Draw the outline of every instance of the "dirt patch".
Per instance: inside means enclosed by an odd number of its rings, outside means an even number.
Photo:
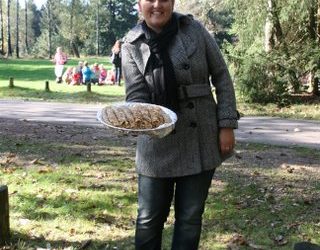
[[[1,161],[7,161],[7,158],[15,158],[14,161],[19,165],[24,165],[24,163],[32,161],[36,158],[53,164],[77,157],[84,160],[95,162],[104,161],[113,156],[120,156],[134,158],[135,144],[135,138],[116,135],[112,134],[103,127],[88,127],[70,124],[58,124],[23,120],[7,119],[0,118],[0,144],[1,148],[0,153]]]
[[[57,160],[57,155],[74,155],[83,156],[87,158],[92,157],[96,162],[106,158],[103,152],[108,152],[109,155],[116,154],[122,154],[126,157],[134,158],[136,139],[132,137],[115,135],[103,127],[88,127],[71,124],[70,123],[60,124],[22,120],[0,118],[0,137],[3,144],[15,145],[17,148],[9,148],[8,150],[0,152],[0,154],[11,153],[24,146],[30,147],[24,150],[25,155],[29,160],[34,157],[32,149],[29,145],[47,145],[50,149],[44,157],[48,159]],[[298,151],[292,147],[285,147],[265,146],[255,147],[250,144],[239,143],[237,147],[237,154],[225,163],[227,165],[260,167],[265,168],[288,168],[293,167],[298,168],[311,169],[316,172],[320,172],[320,153],[315,154],[310,151]]]

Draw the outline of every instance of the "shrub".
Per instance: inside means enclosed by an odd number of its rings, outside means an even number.
[[[280,69],[275,63],[268,60],[267,56],[260,55],[255,57],[248,56],[243,59],[240,64],[235,73],[235,80],[237,89],[240,95],[244,101],[252,103],[273,103],[282,104],[286,101],[288,96],[287,83],[286,77],[283,74]]]

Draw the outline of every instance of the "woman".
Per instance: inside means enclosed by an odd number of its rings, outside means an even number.
[[[122,46],[123,71],[126,84],[126,100],[132,102],[156,103],[172,109],[178,114],[178,120],[174,131],[169,135],[161,139],[152,138],[147,136],[138,136],[136,158],[139,190],[138,195],[138,213],[136,225],[135,245],[137,249],[161,249],[162,230],[168,215],[171,202],[174,196],[175,223],[172,244],[172,249],[191,250],[198,249],[205,202],[214,172],[224,159],[231,155],[235,144],[233,128],[237,128],[238,115],[236,108],[234,89],[226,65],[215,41],[201,24],[190,17],[173,12],[174,0],[138,0],[139,10],[144,20],[135,27],[128,33]],[[216,87],[217,105],[215,102],[211,90],[211,84]]]
[[[112,62],[114,66],[114,75],[113,84],[117,83],[118,86],[120,86],[121,82],[121,45],[121,41],[119,40],[117,40],[114,45],[112,49]]]
[[[61,47],[59,47],[56,49],[56,53],[53,60],[52,60],[55,64],[55,68],[56,82],[58,83],[62,83],[62,79],[64,64],[66,64],[67,60],[67,55],[63,52]]]

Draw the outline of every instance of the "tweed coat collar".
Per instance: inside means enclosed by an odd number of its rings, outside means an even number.
[[[172,42],[172,43],[169,47],[169,54],[172,61],[173,65],[182,65],[186,63],[191,55],[195,52],[196,48],[196,42],[191,34],[189,29],[185,29],[184,27],[191,24],[194,18],[190,15],[185,15],[178,13],[174,12],[178,20],[178,25],[179,29],[178,33],[176,37]],[[125,38],[125,41],[129,43],[134,44],[140,41],[139,45],[139,49],[142,55],[142,66],[141,70],[145,75],[146,66],[151,54],[149,47],[144,41],[145,35],[141,23],[139,23],[132,29],[128,33]]]

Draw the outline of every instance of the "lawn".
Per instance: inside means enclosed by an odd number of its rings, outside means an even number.
[[[0,62],[0,98],[13,98],[31,100],[89,103],[105,103],[115,101],[122,101],[124,94],[124,87],[112,86],[92,86],[92,92],[88,93],[85,86],[69,86],[65,84],[55,84],[54,68],[53,64],[49,60],[39,59],[2,59]],[[283,107],[273,104],[262,105],[260,104],[250,104],[242,102],[238,97],[238,109],[240,113],[246,116],[252,115],[255,116],[276,116],[286,118],[307,119],[320,120],[320,98],[298,98],[292,98],[291,104]],[[112,67],[109,61],[109,58],[101,57],[99,58],[81,58],[82,61],[86,60],[91,64],[96,62],[104,64],[109,71]],[[72,57],[67,66],[76,66],[79,60]],[[10,77],[14,77],[14,84],[16,87],[12,89],[8,87]],[[50,88],[50,92],[45,92],[45,81],[49,81]]]
[[[128,250],[133,249],[137,189],[134,158],[135,138],[114,136],[101,127],[85,127],[63,124],[50,124],[31,121],[0,119],[0,184],[9,185],[10,218],[12,238],[11,245],[6,248],[11,250],[40,249],[87,249]],[[217,171],[210,190],[204,219],[200,250],[245,249],[267,249],[292,250],[295,242],[302,241],[311,241],[320,245],[320,221],[319,217],[320,205],[320,152],[302,148],[291,148],[238,143],[236,150],[236,155],[221,166]],[[0,60],[0,98],[89,103],[108,103],[124,100],[124,86],[92,86],[92,92],[88,93],[85,86],[70,86],[54,83],[53,66],[49,60]],[[246,115],[274,115],[293,118],[319,119],[319,105],[316,100],[305,104],[299,102],[285,108],[280,108],[274,105],[251,105],[239,102],[239,111]],[[166,224],[164,232],[164,250],[169,249],[174,220],[172,211]],[[110,69],[110,65],[105,58],[88,58],[89,62],[103,63]],[[8,88],[8,77],[14,77],[15,88]],[[50,83],[50,92],[44,91],[44,83],[47,79]],[[67,64],[76,66],[77,60],[71,59]]]
[[[0,120],[0,145],[0,183],[9,186],[12,241],[10,249],[35,249],[39,248],[64,249],[117,249],[128,250],[133,249],[134,233],[134,226],[136,214],[137,179],[134,168],[134,157],[135,139],[127,137],[114,137],[103,128],[50,124],[27,121],[9,120]],[[236,156],[224,163],[217,171],[210,190],[205,213],[200,249],[208,250],[239,249],[271,249],[292,250],[295,242],[302,241],[310,241],[320,244],[320,220],[319,216],[320,202],[319,196],[320,190],[320,153],[307,149],[264,146],[256,144],[238,144]],[[173,227],[173,210],[166,224],[164,232],[164,250],[169,249]]]
[[[39,59],[22,59],[18,60],[14,59],[6,60],[4,59],[0,61],[0,98],[18,99],[31,100],[67,102],[90,103],[104,103],[118,101],[122,101],[124,96],[124,87],[122,87],[111,85],[100,86],[92,85],[92,92],[88,93],[86,85],[78,86],[70,86],[66,84],[59,84],[55,83],[54,66],[49,60]],[[87,60],[91,65],[95,62],[104,64],[107,69],[111,71],[112,67],[108,58],[83,58],[82,61]],[[76,66],[79,60],[77,59],[69,59],[67,66]],[[9,78],[14,77],[14,88],[9,88]],[[50,92],[45,92],[45,82],[49,80],[49,86]]]

